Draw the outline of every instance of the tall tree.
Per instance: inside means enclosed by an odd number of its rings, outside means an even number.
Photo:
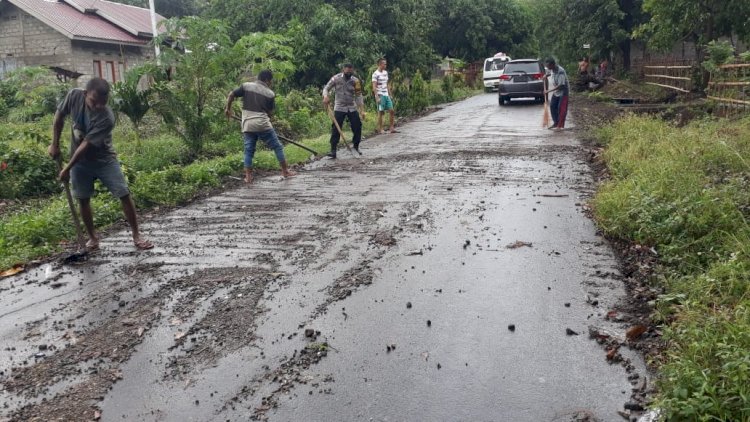
[[[612,53],[621,55],[624,68],[628,69],[630,65],[630,52],[634,28],[644,20],[639,0],[553,0],[548,2],[539,2],[531,6],[536,16],[535,22],[537,35],[540,40],[540,48],[544,54],[553,54],[571,61],[585,55],[590,55],[596,58],[607,57]],[[582,48],[585,43],[591,46],[587,51]]]
[[[298,78],[300,85],[312,84],[321,85],[346,62],[354,64],[358,69],[363,70],[376,61],[382,50],[377,47],[390,48],[390,42],[385,36],[369,31],[368,16],[364,12],[352,13],[345,10],[337,9],[330,5],[323,5],[304,23],[299,20],[291,21],[288,35],[294,40],[295,58],[300,61]]]
[[[695,42],[698,49],[698,55],[702,58],[702,51],[701,46],[722,36],[728,36],[737,35],[746,41],[750,41],[750,3],[746,0],[644,0],[643,7],[652,19],[640,27],[640,33],[643,38],[647,39],[649,44],[657,48],[668,49],[676,42],[682,40],[689,40]]]
[[[449,56],[473,61],[487,57],[499,51],[514,54],[514,50],[532,36],[532,31],[530,19],[520,5],[513,0],[491,0],[480,2],[469,0],[456,0],[448,2],[435,1],[438,19],[431,36],[434,47],[441,56]]]
[[[165,68],[175,69],[171,72],[169,82],[158,87],[158,95],[162,105],[156,109],[173,130],[181,136],[193,153],[200,153],[204,142],[211,129],[211,122],[219,118],[222,101],[228,85],[236,82],[242,69],[236,61],[226,25],[222,21],[202,19],[198,17],[171,18],[165,22],[166,31],[156,39],[161,43],[171,43],[175,48],[162,50],[161,60]]]

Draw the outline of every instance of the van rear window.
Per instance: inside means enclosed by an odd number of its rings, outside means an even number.
[[[495,60],[485,62],[485,69],[483,70],[488,71],[501,70],[504,68],[508,61],[507,59],[493,59]]]
[[[512,63],[508,64],[505,68],[504,73],[543,73],[540,64],[537,62],[529,62],[525,63]]]

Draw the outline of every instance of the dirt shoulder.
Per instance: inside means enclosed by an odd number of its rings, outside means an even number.
[[[657,256],[653,250],[629,241],[610,237],[600,233],[609,241],[619,262],[622,279],[627,295],[608,313],[607,318],[614,321],[626,323],[631,328],[627,336],[627,346],[642,353],[650,370],[656,370],[666,346],[661,336],[661,329],[653,320],[653,302],[659,294],[663,293],[652,281],[659,264]],[[596,185],[600,185],[610,179],[610,174],[602,155],[605,148],[596,140],[596,129],[608,124],[628,111],[612,103],[594,100],[584,93],[573,93],[571,100],[571,112],[581,133],[581,138],[588,150],[586,158],[593,171]],[[644,386],[633,398],[642,403],[647,405],[649,395],[654,392],[651,386]],[[588,208],[587,215],[596,221],[592,210]]]

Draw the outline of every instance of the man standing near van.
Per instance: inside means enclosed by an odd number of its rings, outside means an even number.
[[[245,183],[253,183],[253,160],[258,139],[263,140],[269,149],[273,150],[280,165],[283,177],[289,177],[297,175],[288,169],[283,148],[273,127],[270,119],[275,107],[275,93],[270,89],[273,77],[271,70],[263,70],[258,75],[258,81],[245,83],[233,91],[229,93],[226,104],[225,113],[229,118],[233,117],[231,106],[237,96],[243,98],[241,123],[244,140],[244,157]]]
[[[120,199],[122,208],[131,231],[134,245],[139,250],[152,249],[154,244],[140,236],[136,213],[136,209],[112,144],[112,131],[115,125],[115,118],[111,109],[107,106],[110,90],[109,82],[100,78],[93,78],[87,82],[85,89],[71,89],[59,106],[54,117],[52,133],[52,143],[48,150],[49,155],[56,160],[60,155],[60,140],[66,117],[70,116],[72,134],[70,152],[71,156],[66,166],[61,169],[58,178],[62,181],[70,180],[73,188],[73,196],[78,199],[82,219],[89,236],[85,247],[90,250],[96,250],[99,246],[99,240],[95,230],[90,200],[94,193],[94,183],[98,178],[113,196]]]
[[[353,65],[348,63],[343,65],[342,72],[335,75],[328,82],[323,89],[323,99],[324,107],[328,108],[330,101],[329,94],[333,91],[335,95],[334,112],[334,117],[340,129],[342,128],[344,120],[348,118],[353,134],[353,141],[354,149],[359,153],[359,145],[361,141],[362,121],[366,118],[362,90],[362,84],[360,80],[352,74],[354,73]],[[338,129],[333,123],[330,140],[331,150],[329,157],[336,159],[337,146],[340,139],[340,135]]]
[[[550,105],[551,116],[553,120],[553,125],[548,129],[557,130],[562,130],[564,127],[567,113],[569,90],[569,83],[567,75],[565,71],[561,66],[557,65],[554,59],[548,58],[545,62],[546,68],[551,72],[552,82],[554,87],[544,92],[546,96],[551,91],[553,94]]]
[[[395,112],[392,100],[390,95],[391,89],[392,91],[388,73],[386,69],[388,61],[384,58],[380,58],[378,62],[378,68],[372,75],[372,88],[374,97],[375,97],[378,110],[378,123],[377,130],[378,134],[382,134],[383,130],[383,119],[385,111],[389,111],[390,119],[390,132],[395,134]]]

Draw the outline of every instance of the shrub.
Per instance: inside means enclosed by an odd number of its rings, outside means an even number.
[[[137,172],[158,170],[174,164],[183,164],[187,162],[190,156],[190,152],[188,148],[181,139],[173,135],[162,135],[157,137],[145,140],[141,142],[125,142],[119,143],[116,147],[122,162],[131,169]]]
[[[19,122],[32,121],[49,114],[54,113],[57,105],[63,98],[70,86],[59,81],[50,70],[40,67],[25,67],[10,73],[4,80],[0,81],[0,91],[9,110],[8,117],[11,121]]]
[[[454,88],[454,80],[451,75],[447,75],[443,77],[441,85],[442,91],[445,98],[445,101],[450,102],[454,101],[455,97]]]
[[[420,71],[417,71],[412,80],[408,96],[408,103],[410,111],[419,112],[424,111],[429,104],[429,87],[423,78]]]
[[[42,133],[41,128],[27,125],[13,126],[5,125],[6,132],[0,133],[0,198],[16,199],[44,195],[59,191],[59,186],[56,180],[57,170],[54,161],[48,156],[47,151],[48,142]]]
[[[703,67],[707,70],[711,72],[718,70],[718,66],[729,63],[733,58],[734,48],[731,43],[725,40],[721,41],[713,40],[706,45],[706,50],[708,53],[708,59],[702,63]]]

